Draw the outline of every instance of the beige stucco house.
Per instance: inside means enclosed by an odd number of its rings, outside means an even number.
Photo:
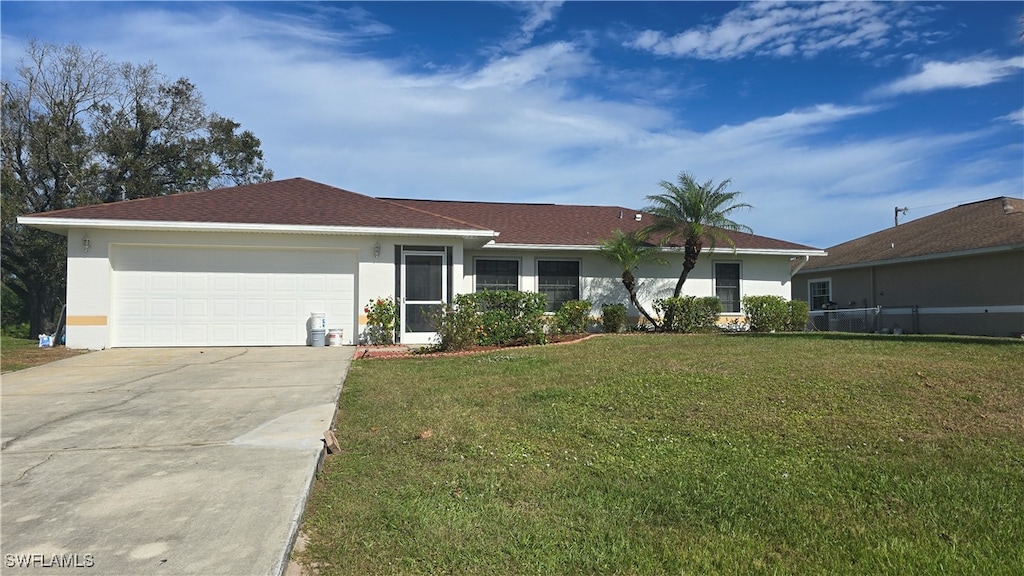
[[[911,333],[1015,336],[1024,332],[1024,199],[998,196],[988,200],[966,204],[890,228],[828,248],[826,257],[812,259],[793,276],[793,298],[808,300],[813,310],[820,310],[831,302],[840,308],[881,307],[880,330]]]
[[[570,298],[589,299],[598,313],[602,303],[628,302],[616,268],[598,255],[597,246],[617,229],[627,231],[650,224],[649,217],[625,207],[387,199],[371,197],[300,178],[93,206],[20,217],[19,222],[68,237],[67,346],[76,348],[171,346],[302,345],[308,341],[308,321],[312,313],[326,314],[327,329],[343,329],[345,343],[357,342],[366,325],[364,306],[373,298],[397,297],[401,304],[400,341],[427,344],[435,335],[424,312],[451,301],[456,294],[488,289],[515,289],[546,293],[551,308]],[[733,234],[736,249],[706,250],[686,284],[686,294],[720,296],[728,317],[741,317],[740,297],[750,294],[771,294],[790,298],[792,261],[823,255],[822,250],[752,234]],[[670,295],[683,258],[680,246],[667,246],[664,252],[673,265],[640,270],[644,302]]]

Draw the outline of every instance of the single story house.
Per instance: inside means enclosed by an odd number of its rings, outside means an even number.
[[[881,307],[881,330],[913,333],[1011,336],[1024,333],[1024,199],[1009,197],[996,198],[965,204],[861,237],[827,249],[827,256],[813,259],[793,276],[793,298],[807,300],[815,311],[831,305],[841,308]]]
[[[300,178],[84,207],[20,217],[21,223],[68,237],[67,346],[77,348],[168,346],[304,345],[312,313],[326,314],[327,329],[342,329],[344,343],[356,343],[366,327],[365,305],[373,298],[398,297],[401,308],[400,342],[428,343],[436,336],[425,312],[452,301],[455,294],[491,289],[515,289],[546,293],[551,309],[570,299],[590,299],[598,314],[602,303],[629,302],[619,279],[621,271],[596,252],[600,242],[618,229],[627,231],[650,224],[650,217],[625,207],[390,199],[375,198]],[[770,294],[790,298],[791,260],[824,255],[818,249],[752,234],[733,234],[736,247],[706,250],[686,283],[686,294],[720,296],[728,317],[741,318],[740,297],[749,294]],[[681,246],[664,249],[672,267],[649,267],[638,272],[645,281],[642,297],[647,301],[669,295],[683,263]]]

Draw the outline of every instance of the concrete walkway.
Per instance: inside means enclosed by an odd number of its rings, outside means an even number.
[[[203,574],[282,575],[323,449],[323,432],[329,428],[354,349],[349,347],[110,349],[2,376],[0,391],[0,548],[3,574],[39,574],[42,567],[93,575]]]

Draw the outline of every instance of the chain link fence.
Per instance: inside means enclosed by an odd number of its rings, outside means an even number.
[[[861,333],[872,333],[879,332],[881,325],[881,307],[866,308],[823,310],[811,311],[807,330],[814,331],[844,332]]]

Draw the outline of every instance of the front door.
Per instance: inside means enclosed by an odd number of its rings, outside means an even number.
[[[434,322],[434,315],[444,307],[447,290],[446,258],[444,252],[426,252],[411,251],[402,253],[402,302],[401,325],[402,342],[408,344],[424,344],[431,343],[436,333]]]

